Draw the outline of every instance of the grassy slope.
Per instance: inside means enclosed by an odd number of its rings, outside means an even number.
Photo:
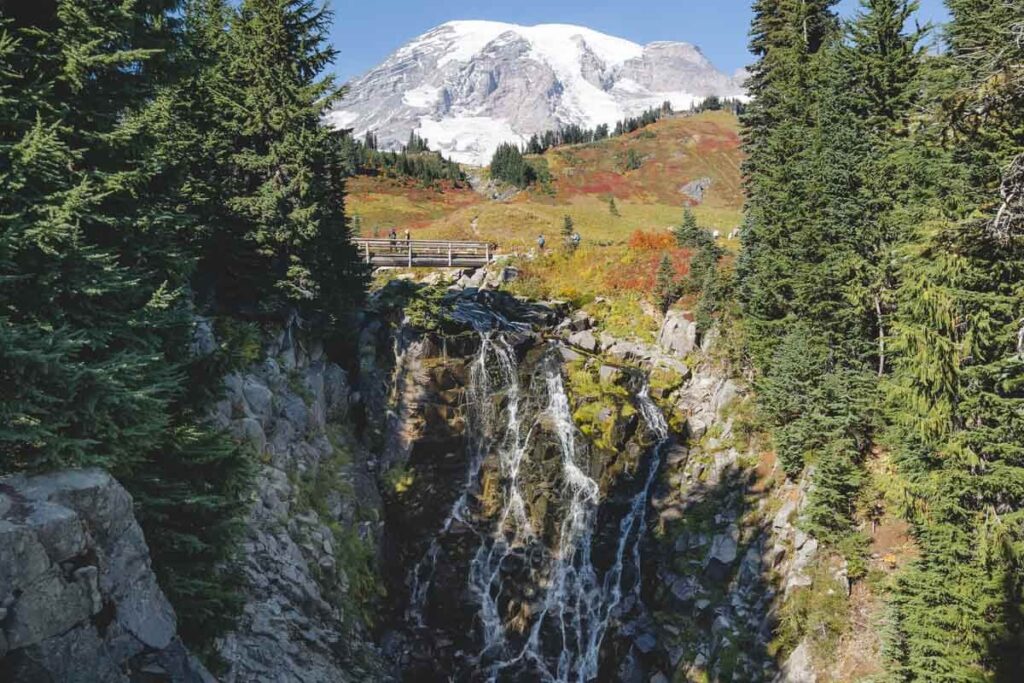
[[[691,205],[701,225],[727,233],[741,223],[742,200],[740,170],[742,160],[737,118],[728,112],[711,112],[667,119],[631,134],[595,143],[555,148],[534,162],[548,167],[552,181],[501,201],[490,200],[470,188],[425,189],[412,182],[366,177],[351,179],[348,188],[348,213],[360,216],[364,235],[384,234],[391,225],[412,231],[415,238],[488,239],[510,254],[532,250],[538,233],[545,233],[550,248],[543,258],[516,258],[522,276],[511,286],[525,296],[568,300],[596,315],[603,327],[616,334],[652,340],[662,319],[649,299],[661,255],[671,256],[678,276],[687,273],[690,253],[676,247],[669,229],[679,224],[683,205]],[[571,215],[584,241],[577,253],[568,253],[560,246],[560,230],[566,214]],[[706,177],[713,181],[702,202],[696,205],[680,191],[689,182]],[[631,149],[644,158],[640,169],[625,171],[624,160]],[[611,215],[608,201],[613,196],[620,216]]]
[[[703,225],[726,232],[739,225],[742,205],[738,124],[734,116],[725,112],[710,112],[695,116],[667,119],[628,135],[590,144],[562,147],[548,151],[539,163],[546,163],[553,178],[550,185],[521,192],[508,201],[491,201],[470,189],[427,190],[412,184],[377,178],[356,178],[349,182],[348,213],[360,216],[367,235],[377,228],[383,233],[390,225],[413,230],[416,237],[490,239],[509,251],[532,245],[539,231],[547,234],[550,244],[556,240],[564,215],[571,215],[585,241],[624,244],[636,230],[663,230],[677,224],[686,198],[680,190],[688,182],[707,176],[713,183],[703,202],[693,208]],[[625,172],[623,161],[630,148],[643,157],[641,169]],[[620,217],[612,216],[607,203],[614,196]]]

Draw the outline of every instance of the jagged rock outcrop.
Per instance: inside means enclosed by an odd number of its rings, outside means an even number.
[[[0,480],[0,680],[38,683],[160,681],[175,683],[211,683],[214,679],[188,652],[176,635],[177,623],[173,609],[157,583],[142,530],[134,518],[132,498],[118,482],[102,470],[69,470],[38,476],[13,476]]]
[[[237,627],[218,642],[218,652],[227,665],[222,681],[295,681],[323,683],[388,679],[377,663],[372,641],[364,626],[350,571],[368,571],[363,554],[373,557],[379,534],[379,498],[368,452],[351,434],[349,412],[352,396],[345,370],[328,360],[317,340],[302,340],[297,319],[265,345],[263,362],[225,378],[226,396],[218,405],[213,419],[250,444],[260,464],[240,559],[244,583],[245,605]]]

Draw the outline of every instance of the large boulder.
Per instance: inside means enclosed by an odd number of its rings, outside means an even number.
[[[731,524],[725,532],[715,536],[705,562],[705,569],[708,576],[714,580],[721,581],[728,577],[730,570],[738,555],[740,533],[737,525]]]
[[[658,345],[667,353],[679,356],[686,356],[697,348],[698,334],[697,325],[691,318],[691,313],[679,310],[670,310],[666,315],[664,322],[658,337]]]
[[[0,680],[35,681],[135,681],[150,680],[196,682],[213,680],[201,665],[191,657],[176,635],[176,619],[173,609],[157,583],[142,530],[134,518],[132,498],[111,476],[98,469],[65,471],[32,477],[17,476],[0,479],[0,615]]]
[[[570,344],[592,353],[596,352],[600,350],[600,344],[594,334],[589,330],[582,330],[573,334],[569,338]]]
[[[797,648],[793,650],[776,677],[773,679],[773,683],[817,683],[818,677],[814,669],[809,645],[806,640],[800,643]]]

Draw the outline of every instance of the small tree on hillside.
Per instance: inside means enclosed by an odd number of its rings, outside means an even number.
[[[682,224],[674,231],[677,243],[682,247],[689,248],[699,246],[699,237],[700,229],[693,211],[689,207],[685,207],[683,213]]]
[[[657,273],[654,292],[655,301],[663,313],[673,304],[678,297],[678,286],[676,280],[676,273],[671,257],[667,253],[662,255]]]
[[[618,217],[621,215],[617,207],[614,196],[609,198],[609,211],[612,216]]]
[[[563,219],[563,224],[561,230],[561,234],[565,245],[568,249],[572,247],[572,236],[574,232],[574,223],[572,218],[570,215],[566,214]]]

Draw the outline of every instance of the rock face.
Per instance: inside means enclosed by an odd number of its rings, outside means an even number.
[[[698,332],[696,323],[692,320],[687,312],[673,309],[668,312],[658,338],[658,344],[666,352],[682,358],[694,351],[697,347]]]
[[[743,82],[720,73],[695,46],[676,42],[661,42],[643,46],[582,27],[566,25],[523,26],[483,21],[456,21],[441,25],[400,48],[378,67],[351,83],[351,90],[327,118],[336,128],[353,128],[357,136],[373,130],[384,148],[399,148],[414,130],[432,145],[459,162],[484,165],[502,142],[523,143],[531,135],[573,124],[589,127],[609,124],[669,101],[680,110],[707,96],[741,96]]]
[[[225,378],[226,394],[213,419],[252,445],[260,464],[241,555],[246,601],[237,628],[219,641],[218,652],[228,667],[221,681],[277,681],[332,682],[387,679],[376,666],[374,649],[356,614],[346,572],[353,570],[342,546],[357,542],[372,558],[379,529],[374,522],[379,506],[375,479],[368,470],[369,455],[348,430],[351,392],[345,371],[326,360],[318,342],[300,340],[298,321],[294,321],[265,346],[263,362]]]
[[[0,680],[45,682],[85,681],[165,681],[188,683],[210,682],[214,680],[188,652],[176,635],[176,616],[151,570],[148,547],[133,514],[132,498],[111,476],[99,470],[70,470],[35,477],[15,476],[0,480]]]

